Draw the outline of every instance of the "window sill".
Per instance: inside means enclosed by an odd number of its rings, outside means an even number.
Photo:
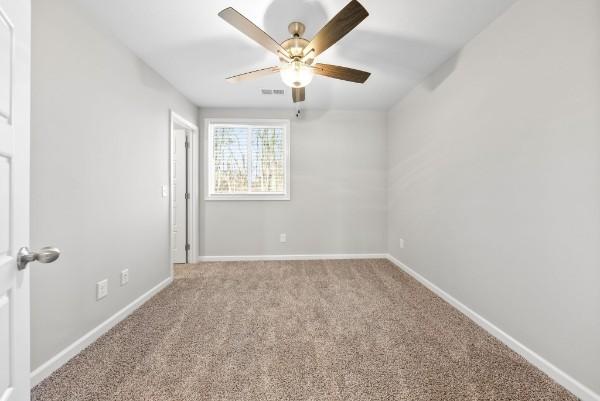
[[[205,201],[290,201],[290,194],[273,194],[271,195],[267,194],[263,194],[249,195],[243,194],[245,195],[209,195],[205,197]]]

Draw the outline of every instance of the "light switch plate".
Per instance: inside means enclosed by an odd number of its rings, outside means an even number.
[[[162,197],[164,198],[168,197],[168,185],[163,185],[162,188]]]

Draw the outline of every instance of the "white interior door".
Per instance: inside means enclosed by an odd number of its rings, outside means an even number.
[[[173,250],[173,263],[186,263],[186,233],[187,227],[186,202],[186,182],[187,178],[186,171],[187,159],[186,144],[187,132],[183,129],[175,129],[173,137],[173,200],[172,204],[173,210],[173,221],[172,232],[173,238],[172,242]]]
[[[29,400],[29,276],[27,269],[20,271],[17,267],[17,253],[19,248],[29,244],[29,154],[30,66],[30,0],[0,0],[0,401],[22,401]]]

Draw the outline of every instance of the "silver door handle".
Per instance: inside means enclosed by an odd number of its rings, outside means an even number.
[[[33,261],[37,261],[41,263],[51,263],[55,261],[60,255],[60,250],[56,248],[52,247],[46,247],[42,248],[39,252],[31,252],[28,247],[22,247],[17,254],[17,266],[19,270],[25,269],[29,263]]]

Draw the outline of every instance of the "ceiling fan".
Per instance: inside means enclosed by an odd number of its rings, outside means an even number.
[[[327,64],[317,63],[316,58],[353,29],[369,15],[366,9],[356,0],[352,0],[319,31],[311,41],[302,37],[305,31],[305,26],[300,22],[293,22],[289,24],[288,29],[292,37],[279,44],[274,39],[233,8],[229,7],[221,11],[218,15],[227,22],[253,40],[277,56],[280,62],[279,66],[270,67],[229,77],[227,80],[234,83],[249,79],[257,78],[279,72],[284,83],[292,88],[292,97],[294,102],[300,102],[305,100],[305,88],[311,81],[315,74],[352,82],[363,83],[368,79],[371,73],[346,67]]]

